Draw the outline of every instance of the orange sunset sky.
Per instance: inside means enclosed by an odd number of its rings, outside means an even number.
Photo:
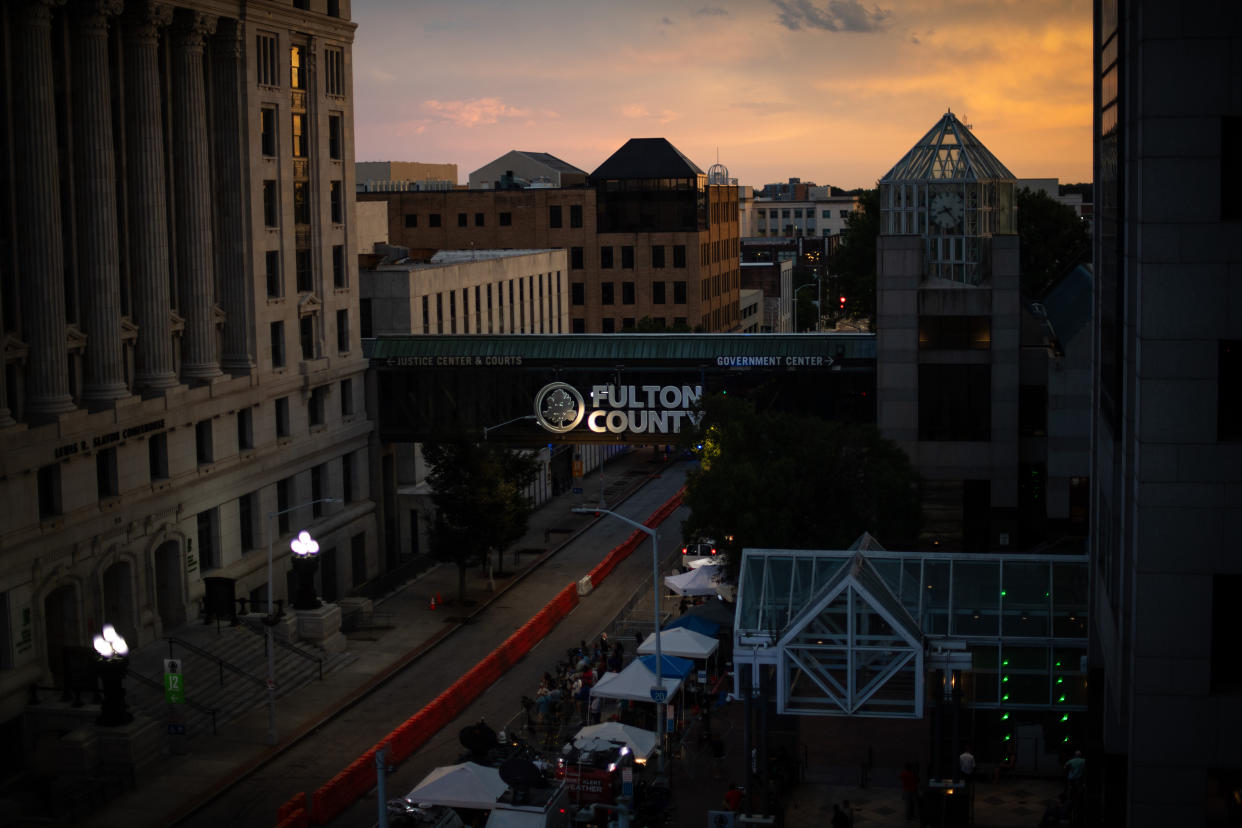
[[[665,137],[705,171],[718,158],[741,183],[757,187],[792,177],[848,188],[873,185],[949,108],[973,126],[975,134],[1018,177],[1059,177],[1063,183],[1091,180],[1091,3],[1087,0],[700,0],[696,2],[617,0],[354,0],[355,159],[457,163],[462,184],[470,172],[513,149],[551,153],[589,172],[631,137]]]

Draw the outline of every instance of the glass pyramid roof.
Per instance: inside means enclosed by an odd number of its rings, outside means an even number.
[[[932,129],[881,179],[882,182],[940,180],[979,180],[1000,179],[1013,180],[1014,176],[971,132],[952,112],[948,111]]]

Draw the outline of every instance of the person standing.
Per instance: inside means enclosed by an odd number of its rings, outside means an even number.
[[[1074,755],[1065,764],[1067,789],[1073,789],[1082,784],[1085,767],[1085,760],[1082,754],[1081,750],[1075,750]]]
[[[976,766],[976,760],[970,750],[970,746],[966,745],[959,757],[959,767],[961,774],[967,785],[968,791],[973,785]]]
[[[743,799],[743,794],[736,784],[731,782],[724,796],[724,803],[728,811],[736,812],[740,810]]]
[[[918,819],[917,810],[918,778],[914,763],[908,761],[899,776],[902,790],[902,797],[905,807],[905,819],[910,822]]]

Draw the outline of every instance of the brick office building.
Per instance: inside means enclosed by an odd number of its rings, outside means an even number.
[[[359,193],[358,200],[388,202],[390,242],[409,248],[413,257],[426,258],[443,249],[562,248],[568,251],[571,332],[611,333],[631,329],[647,316],[670,327],[680,325],[712,333],[739,329],[740,250],[737,187],[707,184],[707,176],[665,139],[632,139],[590,174],[586,188],[499,190],[461,190],[448,192]]]

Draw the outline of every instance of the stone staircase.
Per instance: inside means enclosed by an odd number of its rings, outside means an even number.
[[[130,653],[130,670],[126,681],[127,701],[132,711],[158,721],[171,721],[174,712],[185,726],[186,739],[208,734],[266,701],[267,656],[265,631],[258,616],[243,617],[238,626],[189,624],[172,631],[165,638]],[[357,658],[348,652],[330,654],[303,642],[283,646],[278,642],[275,649],[275,681],[278,697],[288,694]],[[163,697],[164,658],[180,658],[187,702],[174,711]]]

